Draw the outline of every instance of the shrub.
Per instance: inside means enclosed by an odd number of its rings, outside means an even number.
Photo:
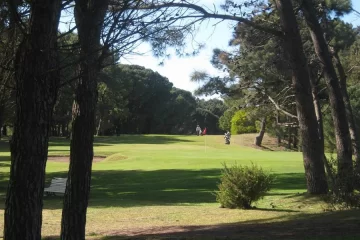
[[[326,204],[325,206],[322,206],[324,211],[349,210],[350,209],[360,209],[360,196],[358,193],[338,194],[334,193],[336,192],[331,192],[324,196],[324,200]]]
[[[251,208],[251,204],[256,201],[264,197],[267,191],[268,192],[273,181],[273,176],[270,175],[264,172],[261,167],[259,167],[253,164],[250,166],[242,166],[235,163],[232,167],[227,167],[225,163],[222,163],[224,167],[222,171],[221,182],[218,186],[219,189],[216,193],[216,199],[221,205],[221,207],[230,208],[238,208],[247,209]]]
[[[252,133],[256,133],[256,129],[255,122],[248,119],[248,115],[246,111],[247,110],[242,109],[242,110],[237,111],[233,116],[231,120],[231,133],[234,134]]]
[[[327,205],[324,210],[328,211],[349,209],[360,208],[360,194],[355,191],[350,193],[345,191],[344,187],[349,181],[353,181],[354,185],[357,186],[357,180],[358,182],[356,170],[354,176],[349,176],[348,180],[347,178],[343,179],[342,183],[338,177],[337,161],[331,154],[330,158],[325,158],[325,164],[327,172],[328,181],[329,187],[329,192],[325,197],[324,195],[324,200]]]
[[[219,122],[219,127],[221,130],[228,131],[231,129],[231,120],[234,114],[235,110],[231,109],[226,110],[223,114],[219,119],[218,124]]]

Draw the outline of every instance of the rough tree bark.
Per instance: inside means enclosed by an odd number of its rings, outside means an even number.
[[[7,125],[3,125],[2,128],[2,135],[4,136],[8,136],[7,131]]]
[[[62,214],[61,231],[61,239],[67,240],[71,240],[85,239],[86,214],[90,190],[91,174],[93,155],[93,145],[95,126],[95,118],[97,98],[97,87],[99,68],[99,59],[100,39],[101,31],[109,0],[96,1],[88,0],[75,0],[75,19],[78,31],[79,42],[81,47],[80,56],[81,60],[80,67],[80,78],[76,90],[75,105],[73,109],[72,135],[70,149],[70,166],[64,200],[64,205]]]
[[[291,149],[292,145],[293,141],[292,143],[293,137],[292,139],[293,134],[292,134],[293,132],[293,128],[292,127],[288,127],[288,149]]]
[[[66,137],[67,136],[66,125],[65,123],[61,123],[61,135],[62,137]]]
[[[266,125],[266,117],[262,118],[260,125],[260,131],[258,136],[256,136],[255,141],[255,145],[257,146],[261,146],[263,138],[265,133]]]
[[[299,129],[295,128],[293,136],[293,147],[296,151],[298,148],[298,130]]]
[[[48,139],[53,111],[57,93],[57,87],[59,80],[57,46],[57,33],[61,7],[61,0],[35,0],[30,3],[29,31],[19,47],[15,62],[16,102],[16,116],[11,144],[11,161],[10,176],[5,205],[4,239],[8,240],[19,239],[41,239],[41,232],[44,182],[46,161],[48,152]]]
[[[99,136],[100,131],[101,127],[102,120],[100,116],[99,120],[96,132],[96,136]]]
[[[315,79],[315,74],[311,74],[311,79],[310,77],[311,82],[311,86],[313,99],[318,126],[318,135],[320,142],[322,151],[324,152],[325,145],[324,142],[323,118],[322,115],[321,106],[318,94],[317,86],[317,82]],[[331,181],[330,186],[330,190],[334,190],[333,188],[334,186],[335,178],[333,175],[332,168],[329,163],[325,155],[325,153],[323,156],[324,166],[326,170],[328,177],[330,177]]]
[[[291,1],[287,0],[276,0],[276,5],[281,19],[281,23],[284,33],[284,45],[289,55],[293,74],[292,80],[295,92],[296,105],[300,131],[302,141],[302,145],[304,165],[307,183],[307,191],[311,194],[322,194],[327,192],[328,190],[323,161],[323,155],[324,153],[321,149],[321,144],[319,140],[317,131],[318,127],[311,92],[309,71],[306,58],[303,49],[301,37]]]
[[[348,123],[350,135],[351,140],[352,144],[353,153],[355,157],[355,161],[358,166],[360,166],[360,148],[359,137],[357,131],[354,117],[349,97],[347,89],[347,77],[338,54],[336,50],[333,51],[333,55],[335,62],[335,64],[339,74],[339,81],[345,107]]]
[[[310,31],[310,34],[314,45],[315,51],[324,69],[324,75],[329,94],[330,104],[336,140],[338,167],[338,179],[344,192],[353,192],[353,170],[352,155],[351,142],[348,123],[345,106],[337,75],[334,67],[329,49],[324,37],[324,33],[316,16],[315,9],[311,0],[303,0],[302,8],[307,25]]]
[[[14,66],[14,60],[16,52],[17,46],[17,37],[16,30],[17,26],[14,12],[9,11],[8,22],[8,26],[1,26],[4,28],[2,34],[2,51],[1,56],[2,54],[0,65],[1,65],[0,72],[0,134],[0,139],[2,135],[7,136],[6,130],[6,126],[3,126],[6,118],[7,107],[9,107],[9,102],[14,91],[10,86],[12,86],[14,81],[14,75],[12,70]],[[18,3],[12,3],[11,6],[9,1],[8,3],[10,8],[15,11]],[[5,15],[3,19],[6,19]]]
[[[0,101],[0,140],[2,137],[3,128],[2,130],[4,119],[4,114],[5,108],[1,103]]]

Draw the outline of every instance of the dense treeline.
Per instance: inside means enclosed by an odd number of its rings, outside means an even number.
[[[135,65],[124,65],[120,64],[108,67],[101,71],[98,88],[98,104],[96,110],[96,129],[93,131],[98,135],[143,134],[194,134],[196,125],[199,124],[202,128],[207,127],[209,134],[219,134],[224,132],[219,128],[218,119],[224,112],[227,108],[220,99],[203,100],[194,97],[191,92],[173,87],[173,85],[168,79],[153,71],[144,67]],[[69,130],[71,126],[71,112],[73,97],[71,85],[59,90],[59,97],[55,107],[54,119],[52,125],[52,136],[69,136]]]

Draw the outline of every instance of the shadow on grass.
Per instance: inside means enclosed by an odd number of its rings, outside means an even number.
[[[135,229],[122,229],[120,225],[118,231],[112,231],[108,233],[104,232],[103,235],[110,235],[108,236],[96,236],[90,239],[105,240],[122,240],[126,239],[147,240],[193,240],[197,239],[218,240],[238,239],[247,240],[253,239],[270,240],[278,239],[305,240],[351,240],[360,239],[360,210],[349,210],[345,211],[329,212],[317,214],[302,214],[284,215],[274,218],[265,220],[253,220],[242,222],[226,224],[195,226],[180,226],[152,227]],[[56,235],[45,239],[51,240],[59,239]]]
[[[91,192],[89,205],[92,207],[128,207],[141,206],[164,205],[189,205],[207,203],[215,203],[216,199],[214,193],[219,182],[220,169],[211,169],[195,171],[189,170],[165,169],[167,170],[145,171],[132,170],[130,171],[93,171],[92,175]],[[305,175],[301,173],[295,173],[291,174],[277,174],[277,180],[272,187],[281,193],[281,189],[287,190],[292,189],[297,190],[301,186],[306,186],[301,183]],[[50,209],[58,209],[62,207],[62,197],[45,197],[45,202],[44,207]],[[46,175],[47,185],[53,177],[67,177],[67,172],[59,172]],[[293,184],[293,179],[300,182],[300,184]],[[269,209],[273,211],[282,209]],[[273,193],[277,195],[280,193]]]
[[[288,209],[284,209],[276,208],[278,209],[272,208],[255,208],[253,209],[249,209],[252,210],[257,210],[271,212],[289,212],[287,213],[294,212],[301,212],[297,210]]]
[[[261,145],[262,146],[258,146],[254,144],[251,146],[257,149],[260,149],[266,151],[274,151],[274,150],[268,147]]]
[[[7,138],[2,138],[0,141],[0,152],[10,152],[10,149],[9,142]]]
[[[306,183],[305,174],[303,173],[284,173],[280,174],[274,174],[275,176],[275,180],[274,185],[272,189],[275,190],[280,189],[278,190],[283,190],[306,189]]]
[[[108,146],[116,144],[166,144],[180,142],[193,142],[193,141],[180,138],[176,136],[166,135],[123,135],[119,136],[114,136],[94,137],[94,146]],[[51,146],[70,146],[70,140],[65,138],[57,137],[52,137],[49,142]]]
[[[261,220],[255,220],[232,224],[224,224],[205,226],[194,226],[168,227],[164,229],[156,228],[153,229],[154,234],[148,234],[140,231],[134,236],[130,237],[122,235],[103,237],[97,239],[105,240],[128,239],[266,239],[270,240],[277,239],[306,239],[310,240],[320,239],[324,240],[347,239],[360,239],[360,210],[354,210],[352,211],[332,212],[330,213],[293,215],[289,217],[280,217],[269,222],[265,222]]]

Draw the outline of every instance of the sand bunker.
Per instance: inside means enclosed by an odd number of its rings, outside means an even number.
[[[49,156],[48,159],[48,161],[65,162],[69,162],[70,157],[68,156]],[[93,161],[94,162],[98,162],[102,161],[107,157],[101,156],[94,156]]]

